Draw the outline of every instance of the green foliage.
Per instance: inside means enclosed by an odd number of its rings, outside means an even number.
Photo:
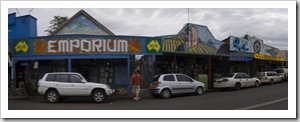
[[[65,17],[58,16],[54,16],[54,19],[50,21],[50,25],[48,29],[44,31],[48,33],[48,35],[50,35],[56,30],[65,22],[69,19],[68,18],[67,16]]]

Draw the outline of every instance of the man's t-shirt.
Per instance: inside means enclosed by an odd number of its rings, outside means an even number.
[[[133,74],[131,77],[131,86],[136,85],[141,85],[141,76],[138,74]]]

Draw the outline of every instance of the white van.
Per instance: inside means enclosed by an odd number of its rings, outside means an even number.
[[[279,68],[275,69],[275,72],[280,75],[283,76],[284,80],[287,81],[288,81],[288,69],[286,68]]]

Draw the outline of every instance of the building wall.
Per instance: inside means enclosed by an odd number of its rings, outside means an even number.
[[[82,15],[80,15],[67,25],[55,35],[61,35],[76,34],[80,34],[97,35],[110,35],[85,16],[81,14]]]
[[[8,35],[10,40],[13,38],[32,37],[36,37],[37,35],[37,19],[31,16],[32,15],[28,15],[17,17],[16,18],[16,13],[13,13],[8,15],[8,27],[9,33]],[[10,44],[11,42],[9,41],[9,42]]]

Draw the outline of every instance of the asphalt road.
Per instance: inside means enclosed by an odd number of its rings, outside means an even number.
[[[67,99],[59,103],[47,103],[46,100],[38,98],[26,100],[14,99],[9,99],[8,104],[8,109],[11,110],[233,110],[237,109],[262,110],[288,110],[288,82],[271,85],[265,85],[258,88],[245,88],[238,91],[231,90],[223,91],[219,91],[219,90],[207,92],[205,94],[197,96],[198,95],[178,95],[168,99],[161,99],[153,98],[149,95],[144,95],[140,101],[136,102],[127,98],[122,98],[118,99],[114,98],[107,99],[104,103],[96,104],[88,100],[84,99]]]

